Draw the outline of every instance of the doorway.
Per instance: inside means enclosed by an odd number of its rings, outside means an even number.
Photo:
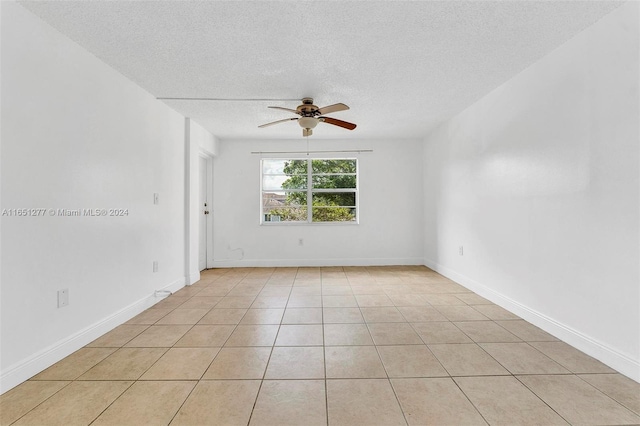
[[[211,191],[212,189],[212,160],[210,156],[199,155],[199,204],[198,212],[199,220],[199,248],[198,265],[200,271],[208,268],[212,258],[212,215],[213,211],[211,207],[212,201]]]

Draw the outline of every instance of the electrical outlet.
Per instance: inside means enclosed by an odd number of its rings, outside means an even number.
[[[464,255],[464,251],[463,246],[459,246],[459,255],[462,256]]]
[[[153,261],[153,273],[158,272],[158,261]]]
[[[304,240],[303,238],[299,238],[298,243],[299,246],[303,246],[304,244]]]
[[[58,308],[60,308],[68,305],[69,303],[69,289],[61,289],[63,290],[58,290],[57,294],[58,298]]]

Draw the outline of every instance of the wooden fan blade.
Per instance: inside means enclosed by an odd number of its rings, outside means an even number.
[[[336,104],[327,106],[320,108],[319,108],[317,112],[321,115],[339,111],[348,110],[349,108],[348,106],[342,103],[338,103]]]
[[[281,107],[275,106],[268,106],[268,108],[277,109],[278,109],[294,113],[300,115],[300,112],[296,110],[288,108]]]
[[[294,120],[298,120],[298,118],[286,118],[288,119],[284,119],[268,123],[259,126],[257,127],[262,128],[266,127],[280,123]]]
[[[351,123],[344,121],[328,117],[320,117],[321,120],[327,123],[341,127],[345,128],[349,130],[352,130],[356,128],[356,124]]]

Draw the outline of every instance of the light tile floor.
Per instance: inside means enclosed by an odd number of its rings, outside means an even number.
[[[323,425],[596,424],[640,424],[640,385],[478,295],[424,267],[335,267],[327,268],[244,268],[203,271],[201,281],[171,296],[0,397],[0,424],[5,425]]]

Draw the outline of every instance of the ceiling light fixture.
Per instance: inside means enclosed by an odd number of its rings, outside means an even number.
[[[313,131],[312,131],[317,125],[320,120],[319,118],[304,116],[306,117],[301,117],[297,120],[299,125],[303,128],[303,137],[312,135]]]

